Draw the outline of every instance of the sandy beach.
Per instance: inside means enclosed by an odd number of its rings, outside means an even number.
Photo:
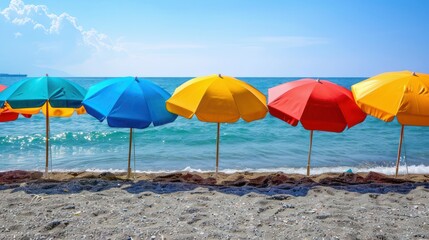
[[[429,175],[410,175],[397,178],[376,173],[331,173],[308,177],[279,173],[251,173],[219,174],[216,178],[213,173],[138,174],[134,180],[126,180],[124,174],[77,172],[53,173],[49,180],[41,179],[41,172],[13,171],[0,173],[1,220],[0,229],[0,239],[429,239]]]

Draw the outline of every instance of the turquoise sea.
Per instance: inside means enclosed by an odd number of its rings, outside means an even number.
[[[300,173],[305,173],[309,143],[309,132],[300,126],[294,127],[269,115],[265,119],[248,123],[241,121],[231,124],[221,124],[220,157],[220,171],[226,172],[245,171],[278,171]],[[89,115],[75,115],[70,118],[51,118],[51,146],[52,160],[51,169],[55,171],[75,171],[80,170],[103,171],[125,171],[127,166],[129,139],[129,129],[111,128],[104,122],[100,122]],[[173,123],[158,127],[151,127],[141,130],[135,130],[135,165],[138,172],[198,171],[214,171],[215,166],[216,134],[217,124],[200,122],[195,118],[190,120],[179,117]],[[332,172],[341,172],[350,168],[354,171],[375,171],[393,174],[401,126],[395,121],[387,123],[369,116],[363,123],[341,133],[314,132],[311,173]],[[18,169],[43,171],[45,162],[45,119],[42,113],[29,119],[21,118],[14,122],[0,123],[0,171]],[[419,173],[429,173],[429,128],[408,126],[405,129],[403,151],[400,172]],[[268,88],[300,78],[267,78],[238,78],[251,84],[266,95]],[[145,78],[156,83],[171,93],[177,86],[192,78]],[[109,78],[82,78],[66,78],[87,88]],[[347,88],[365,78],[324,78]],[[21,78],[0,77],[0,84],[9,86]]]

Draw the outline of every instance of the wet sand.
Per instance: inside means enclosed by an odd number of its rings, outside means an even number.
[[[429,175],[410,175],[397,178],[376,173],[330,173],[308,177],[296,174],[270,173],[252,173],[248,172],[231,174],[196,173],[182,172],[170,174],[138,174],[134,180],[126,180],[126,174],[98,173],[83,172],[53,173],[49,179],[42,179],[39,172],[14,171],[0,173],[0,239],[429,239]]]

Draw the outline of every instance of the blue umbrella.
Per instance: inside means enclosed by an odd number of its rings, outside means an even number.
[[[117,78],[101,82],[89,88],[88,92],[82,103],[88,113],[100,121],[107,120],[108,125],[111,127],[130,128],[130,141],[128,163],[128,178],[130,177],[131,169],[130,164],[131,154],[132,136],[133,128],[137,128],[141,129],[149,127],[150,125],[157,126],[172,122],[176,119],[177,115],[171,113],[166,110],[165,103],[171,95],[159,86],[147,80],[130,77]]]

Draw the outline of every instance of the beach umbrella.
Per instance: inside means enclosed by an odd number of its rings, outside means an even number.
[[[13,112],[8,109],[4,107],[0,109],[0,122],[4,122],[13,121],[17,119],[19,115],[19,113]],[[0,85],[0,92],[7,88],[5,87],[7,86],[2,85]],[[32,116],[29,114],[23,114],[24,117],[29,118]]]
[[[401,128],[396,165],[396,177],[398,173],[403,137],[405,125],[420,126],[429,126],[429,74],[410,72],[412,71],[400,71],[398,72],[388,72],[377,75],[353,85],[352,90],[356,103],[362,110],[368,114],[387,122],[392,121],[396,115],[397,121],[401,124]]]
[[[24,79],[15,83],[4,90],[0,94],[0,108],[6,107],[12,111],[25,114],[37,114],[42,110],[46,117],[46,155],[45,176],[47,177],[48,173],[49,145],[49,117],[69,117],[76,111],[79,113],[84,113],[81,103],[85,95],[86,91],[84,88],[70,81],[60,78],[46,76],[45,77]]]
[[[189,119],[195,115],[200,121],[217,123],[216,160],[216,173],[218,172],[220,123],[232,123],[238,121],[241,117],[244,121],[249,122],[264,118],[267,112],[266,99],[264,95],[252,86],[245,82],[229,76],[224,76],[220,75],[212,75],[194,78],[184,83],[176,89],[171,98],[166,101],[166,106],[169,111]]]
[[[350,128],[364,120],[366,115],[355,103],[351,92],[345,88],[325,80],[305,79],[301,79],[279,85],[268,90],[268,107],[270,114],[288,123],[294,127],[300,122],[305,129],[310,131],[310,139],[307,169],[307,177],[310,173],[310,163],[312,147],[313,130],[332,132],[342,132],[346,127]]]
[[[19,113],[15,112],[12,111],[6,108],[2,108],[1,110],[0,108],[0,122],[5,122],[14,121],[18,119]],[[26,118],[31,118],[32,115],[30,114],[21,114]]]
[[[13,112],[12,112],[9,110],[3,110],[0,114],[0,122],[5,122],[14,121],[18,119],[19,113]],[[28,114],[23,114],[24,117],[29,118],[32,116]]]
[[[130,136],[128,162],[127,176],[129,179],[131,172],[131,167],[130,163],[132,142],[133,128],[143,129],[149,127],[150,125],[157,126],[173,122],[178,116],[166,111],[165,102],[170,96],[170,94],[157,85],[147,80],[130,77],[123,78],[117,78],[101,82],[89,88],[88,92],[83,102],[86,109],[87,113],[91,115],[100,121],[107,120],[108,125],[111,127],[130,128]]]

